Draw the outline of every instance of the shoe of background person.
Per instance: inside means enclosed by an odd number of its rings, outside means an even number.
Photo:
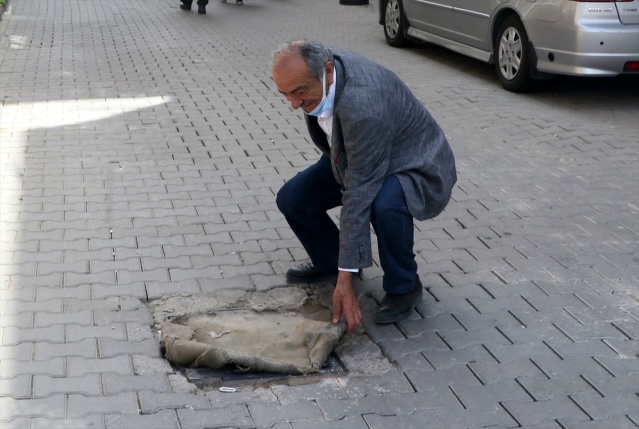
[[[236,0],[236,4],[239,5],[243,5],[243,0]]]
[[[392,295],[386,294],[382,300],[378,309],[375,320],[377,324],[383,325],[390,324],[403,320],[410,316],[412,311],[421,300],[423,295],[423,286],[418,276],[415,286],[412,291],[402,294]]]
[[[206,7],[202,5],[198,6],[198,14],[206,14]]]
[[[327,272],[321,272],[317,271],[311,262],[306,262],[292,268],[287,271],[286,276],[287,280],[294,283],[315,283],[325,281],[334,280],[338,274],[338,270]]]
[[[188,5],[183,3],[180,4],[180,9],[187,11],[189,11],[191,10],[191,6],[189,3]]]

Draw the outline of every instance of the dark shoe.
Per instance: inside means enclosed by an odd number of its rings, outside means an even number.
[[[206,14],[206,10],[205,6],[200,5],[199,7],[198,5],[198,14]]]
[[[335,270],[330,272],[321,272],[317,271],[311,262],[306,262],[289,269],[286,274],[286,278],[291,282],[296,283],[314,283],[324,281],[334,280],[337,276],[339,270]]]
[[[416,284],[412,291],[403,294],[393,295],[386,294],[381,302],[376,315],[376,323],[381,325],[394,323],[403,320],[409,316],[417,304],[421,301],[423,294],[423,287],[421,282],[418,277]]]
[[[187,11],[189,11],[191,10],[191,6],[192,5],[188,4],[181,3],[180,5],[180,9]]]
[[[236,0],[236,4],[239,5],[243,5],[243,0]]]

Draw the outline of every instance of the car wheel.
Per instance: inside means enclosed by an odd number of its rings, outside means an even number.
[[[523,25],[517,16],[511,16],[504,21],[498,32],[496,42],[496,55],[495,66],[497,76],[504,88],[510,91],[517,92],[524,92],[532,87],[533,82],[529,72],[529,51],[528,38]]]
[[[407,46],[409,42],[405,35],[406,27],[403,6],[401,0],[387,0],[383,15],[384,27],[384,32],[387,43],[392,46],[397,47]]]

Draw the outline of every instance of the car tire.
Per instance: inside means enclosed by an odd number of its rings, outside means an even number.
[[[388,44],[394,47],[403,47],[409,45],[410,43],[405,34],[407,28],[403,5],[401,0],[387,0],[384,5],[383,10],[383,24],[385,37]]]
[[[509,16],[502,24],[498,32],[495,42],[495,68],[497,76],[500,82],[505,89],[513,92],[525,92],[531,89],[533,85],[533,80],[530,76],[529,59],[529,41],[524,27],[520,19],[516,16]]]

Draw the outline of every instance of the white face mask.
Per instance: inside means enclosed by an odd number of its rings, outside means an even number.
[[[310,112],[306,113],[307,115],[314,116],[320,116],[323,112],[327,110],[332,109],[332,104],[326,93],[326,70],[325,67],[323,73],[322,82],[323,92],[322,99],[318,105]]]

